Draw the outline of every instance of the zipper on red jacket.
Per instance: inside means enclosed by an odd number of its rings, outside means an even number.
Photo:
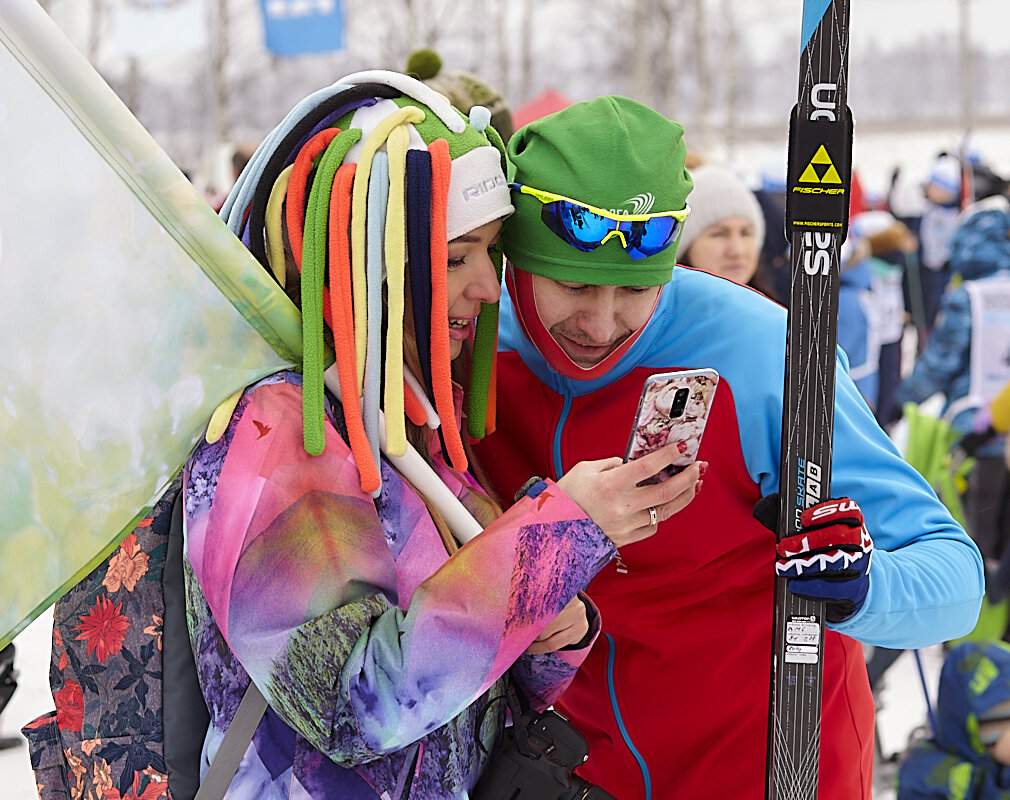
[[[570,413],[573,403],[572,395],[566,392],[563,395],[563,404],[559,419],[554,431],[552,451],[552,455],[554,474],[554,479],[558,480],[564,475],[561,453],[561,442],[564,425]],[[619,574],[627,574],[628,569],[619,552],[616,555],[616,569]]]
[[[645,789],[645,800],[651,800],[652,795],[650,774],[646,762],[635,746],[625,725],[617,702],[614,679],[615,645],[613,637],[609,633],[603,632],[608,642],[607,669],[607,687],[612,710],[622,739],[637,762],[641,772]]]
[[[561,455],[561,441],[564,425],[570,412],[572,405],[572,396],[566,391],[563,395],[563,404],[560,416],[554,432],[552,453],[554,473],[554,479],[559,480],[564,474],[564,472]]]

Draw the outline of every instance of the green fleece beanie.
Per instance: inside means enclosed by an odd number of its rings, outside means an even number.
[[[508,142],[509,180],[618,213],[647,213],[682,210],[693,183],[685,168],[686,148],[683,141],[683,126],[628,98],[608,96],[574,105],[521,127]],[[670,281],[676,260],[677,243],[645,259],[631,259],[616,236],[591,252],[577,251],[547,228],[541,219],[542,204],[535,198],[514,190],[511,197],[516,210],[504,225],[504,252],[516,268],[557,280],[602,285],[644,286],[665,284]]]

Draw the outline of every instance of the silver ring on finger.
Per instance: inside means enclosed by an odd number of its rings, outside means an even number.
[[[658,525],[658,515],[657,511],[655,507],[650,507],[648,508],[650,519],[650,526],[654,527]]]

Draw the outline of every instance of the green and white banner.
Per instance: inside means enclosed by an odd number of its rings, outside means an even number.
[[[243,386],[300,360],[299,313],[99,76],[33,0],[0,0],[0,647],[106,556],[145,513],[186,459],[216,406]]]

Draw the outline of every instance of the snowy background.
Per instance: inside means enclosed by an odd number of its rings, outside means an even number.
[[[227,189],[227,158],[234,143],[259,140],[299,98],[343,75],[366,68],[404,69],[409,52],[426,45],[441,53],[445,70],[466,69],[480,76],[502,92],[513,111],[550,88],[577,102],[608,93],[632,97],[685,124],[690,145],[753,176],[769,161],[784,160],[788,113],[796,98],[803,0],[380,0],[341,0],[344,16],[344,50],[283,58],[268,53],[257,0],[38,0],[179,165],[201,186]],[[856,121],[855,166],[868,189],[883,192],[894,165],[920,179],[939,149],[956,148],[968,130],[982,155],[995,167],[1010,172],[1010,101],[1005,76],[1010,73],[1010,4],[1003,0],[850,0],[849,103]],[[177,8],[179,21],[159,23],[146,33],[124,21],[138,6]]]

